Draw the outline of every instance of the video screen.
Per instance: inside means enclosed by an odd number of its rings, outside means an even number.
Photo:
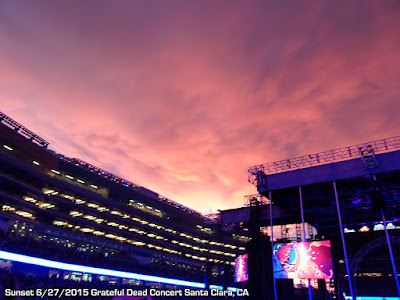
[[[331,246],[330,241],[314,241],[312,242],[288,243],[278,243],[274,245],[273,252],[273,269],[275,278],[282,279],[291,279],[295,278],[310,279],[322,279],[333,278],[333,270],[331,252]]]
[[[239,256],[235,261],[235,276],[234,281],[237,282],[241,282],[246,281],[249,279],[248,272],[248,254],[246,254]]]

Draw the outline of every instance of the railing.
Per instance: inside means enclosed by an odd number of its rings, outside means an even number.
[[[279,161],[253,166],[250,167],[248,171],[249,175],[249,182],[255,184],[258,180],[257,178],[259,174],[273,174],[305,168],[319,165],[348,160],[361,157],[361,150],[371,146],[375,154],[392,151],[400,149],[400,136],[379,140],[361,144],[351,146],[327,151],[303,156]]]
[[[270,200],[266,197],[260,194],[251,194],[253,195],[248,195],[244,196],[244,205],[247,207],[249,207],[252,201],[255,201],[252,199],[256,199],[260,205],[265,205],[270,204]]]
[[[200,213],[179,203],[175,201],[160,195],[158,196],[158,200],[162,201],[176,208],[181,209],[187,212],[198,216],[204,218],[204,220],[207,220],[208,218]]]
[[[91,164],[80,159],[74,158],[70,158],[63,155],[59,154],[59,157],[71,163],[82,167],[100,176],[109,180],[127,187],[132,188],[137,190],[141,188],[140,186],[119,176],[98,167]],[[48,142],[32,132],[28,129],[0,111],[0,122],[29,140],[42,147],[46,149],[49,144]],[[157,194],[159,201],[166,203],[176,208],[181,209],[189,213],[197,215],[206,219],[203,215],[196,211],[163,196]]]
[[[140,186],[121,177],[91,164],[80,159],[76,158],[71,158],[73,159],[67,158],[63,158],[74,164],[82,167],[89,170],[89,171],[94,173],[97,175],[110,180],[114,182],[125,186],[130,188],[134,188],[135,189],[140,188]]]
[[[107,179],[111,181],[122,185],[126,187],[138,190],[142,187],[119,176],[100,168],[82,160],[77,158],[70,158],[61,154],[57,154],[60,158],[73,164],[84,168],[97,175]],[[0,111],[0,122],[29,140],[38,145],[46,149],[49,144],[48,142],[37,135],[5,114]],[[207,218],[198,212],[163,196],[157,194],[157,200],[158,200],[176,208],[181,209],[189,213],[202,217],[207,221]]]
[[[4,114],[4,113],[0,112],[0,122],[8,127],[13,130],[17,132],[22,136],[36,144],[46,149],[49,144],[49,142],[48,142],[31,131],[11,118]]]
[[[99,176],[109,180],[115,183],[117,183],[129,188],[137,190],[141,190],[141,186],[138,185],[119,176],[100,168],[82,160],[77,158],[69,158],[65,156],[61,155],[60,156],[62,159],[71,163],[77,166],[82,167]],[[154,198],[157,194],[157,200],[168,204],[169,205],[200,217],[205,218],[203,215],[196,211],[170,199],[160,195],[154,192]]]

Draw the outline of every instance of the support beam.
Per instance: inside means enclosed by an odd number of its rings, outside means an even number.
[[[355,300],[353,291],[352,282],[352,275],[350,272],[349,263],[347,253],[346,245],[344,236],[343,227],[340,209],[338,196],[337,191],[336,183],[334,180],[333,184],[335,196],[337,210],[339,223],[341,236],[343,249],[346,267],[346,268],[348,275],[348,282],[349,286],[350,294],[353,300]]]

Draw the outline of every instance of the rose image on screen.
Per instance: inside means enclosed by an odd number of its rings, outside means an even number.
[[[312,241],[314,242],[291,243],[278,243],[273,246],[273,269],[275,278],[291,279],[295,278],[310,279],[320,279],[333,278],[333,270],[331,252],[331,246],[330,241]]]

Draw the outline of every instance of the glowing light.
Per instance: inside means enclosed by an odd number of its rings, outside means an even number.
[[[86,266],[73,264],[65,263],[34,257],[2,251],[0,251],[0,258],[2,259],[14,261],[34,265],[71,271],[88,273],[101,275],[112,276],[122,278],[132,279],[176,285],[183,286],[187,286],[197,288],[205,288],[205,284],[203,283],[194,282],[154,276],[113,270]]]
[[[210,287],[209,285],[210,289],[214,289],[223,290],[223,287],[222,286],[214,285],[210,285]]]
[[[387,225],[387,229],[394,229],[397,227],[392,224],[394,223],[388,223]]]
[[[27,218],[32,218],[30,219],[34,218],[32,214],[28,212],[24,211],[22,211],[18,210],[17,212],[16,210],[16,214],[20,215]]]
[[[373,231],[374,230],[375,231],[384,230],[384,225],[382,224],[378,224],[374,225]]]
[[[368,226],[364,226],[360,228],[359,231],[360,232],[366,232],[370,231],[370,228]]]
[[[6,145],[3,145],[4,148],[10,151],[11,151],[13,150],[14,149]]]

